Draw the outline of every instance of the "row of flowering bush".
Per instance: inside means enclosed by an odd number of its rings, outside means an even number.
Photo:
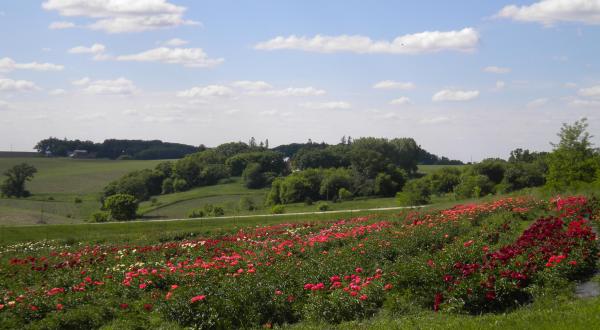
[[[171,327],[224,328],[267,326],[310,320],[336,323],[348,320],[367,318],[384,308],[400,313],[417,308],[478,313],[503,309],[532,299],[529,288],[532,284],[543,285],[552,277],[572,279],[589,273],[597,258],[595,236],[589,225],[594,213],[585,197],[558,198],[548,202],[523,197],[503,199],[487,203],[460,205],[447,210],[402,214],[387,217],[373,216],[327,222],[284,224],[244,229],[232,233],[152,244],[106,244],[62,246],[52,242],[22,244],[0,248],[0,328],[31,326],[42,328],[97,328],[107,324],[117,328],[131,327],[128,322],[142,328],[165,323]]]

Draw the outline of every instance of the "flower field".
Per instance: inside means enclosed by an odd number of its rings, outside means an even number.
[[[269,327],[300,322],[321,322],[334,323],[369,318],[382,311],[396,316],[423,311],[476,314],[507,311],[535,300],[536,292],[587,276],[593,272],[598,256],[596,237],[591,225],[597,218],[595,202],[579,195],[543,201],[527,197],[509,198],[479,204],[459,205],[449,209],[426,212],[413,211],[393,216],[372,216],[326,222],[283,224],[251,228],[212,237],[190,236],[183,240],[142,244],[61,245],[53,241],[32,242],[0,247],[0,328],[91,329],[106,326],[114,328],[146,328],[166,325],[170,328],[232,328]]]

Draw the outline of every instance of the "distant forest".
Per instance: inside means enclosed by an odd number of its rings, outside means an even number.
[[[164,159],[180,159],[190,154],[210,149],[202,144],[198,146],[176,143],[164,142],[160,140],[142,140],[108,139],[100,143],[87,140],[72,140],[51,137],[40,141],[34,147],[38,153],[50,156],[61,157],[67,157],[76,150],[87,150],[87,157],[92,158],[125,159],[149,160]],[[269,149],[268,141],[257,143],[253,138],[247,143],[252,149],[253,145],[259,149],[268,149],[281,153],[284,157],[297,158],[298,152],[302,153],[310,149],[314,151],[321,150],[321,154],[325,153],[334,146],[323,142],[319,143],[312,142],[309,138],[307,143],[297,143],[285,144]],[[419,145],[417,164],[432,165],[457,165],[464,164],[459,160],[453,160],[443,156],[438,156],[423,149]],[[340,145],[352,144],[352,137],[342,137]]]

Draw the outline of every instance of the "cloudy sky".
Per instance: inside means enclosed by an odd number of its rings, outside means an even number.
[[[468,161],[493,156],[507,157],[510,150],[520,147],[547,151],[561,124],[587,116],[592,133],[600,130],[600,0],[486,1],[275,1],[92,0],[0,1],[0,150],[30,150],[36,141],[51,136],[101,141],[106,138],[161,139],[167,141],[213,146],[228,141],[268,138],[271,145],[311,140],[335,143],[343,136],[413,137],[430,152]]]

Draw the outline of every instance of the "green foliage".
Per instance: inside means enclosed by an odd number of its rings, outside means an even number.
[[[250,189],[258,189],[264,187],[266,182],[265,175],[264,177],[262,166],[258,163],[249,163],[244,170],[242,176],[246,187]]]
[[[596,178],[596,174],[600,168],[600,156],[597,151],[592,148],[591,135],[587,132],[588,124],[585,118],[572,124],[563,124],[563,126],[558,134],[560,140],[558,144],[553,144],[554,148],[553,152],[548,155],[548,173],[546,179],[546,184],[549,189],[554,190],[562,190],[585,183],[593,182]]]
[[[384,172],[389,165],[400,167],[408,173],[413,175],[417,170],[417,161],[420,149],[414,140],[409,138],[397,139],[389,140],[381,138],[374,138],[370,137],[355,140],[351,147],[350,156],[352,167],[367,178],[375,178],[378,173]]]
[[[74,203],[77,204],[81,204],[83,202],[82,198],[78,197],[77,196],[74,200]]]
[[[96,223],[100,223],[109,221],[109,213],[107,212],[99,211],[94,213],[93,213],[90,218],[90,221]]]
[[[186,180],[181,178],[177,178],[173,181],[172,186],[174,188],[172,188],[174,192],[179,192],[187,190],[188,186],[188,184]]]
[[[338,192],[338,199],[341,201],[347,201],[352,200],[353,196],[353,195],[350,191],[345,188],[340,188]]]
[[[319,193],[320,197],[324,197],[324,199],[329,200],[336,198],[338,193],[340,189],[351,189],[351,172],[346,169],[341,168],[337,169],[331,169],[322,171],[323,178],[320,184]]]
[[[271,209],[271,213],[274,214],[281,214],[285,213],[285,209],[284,205],[278,204],[280,205],[274,205]]]
[[[205,204],[202,209],[196,209],[192,210],[188,213],[188,217],[191,218],[212,217],[215,217],[224,216],[225,214],[223,206],[219,206],[211,204]]]
[[[431,190],[433,194],[440,196],[444,194],[452,192],[456,186],[460,183],[461,170],[454,168],[449,167],[445,167],[431,173],[427,176],[431,184]]]
[[[110,218],[116,220],[128,220],[135,219],[138,206],[138,202],[134,196],[126,194],[116,194],[106,198],[103,205],[103,209],[107,210]]]
[[[174,186],[173,184],[174,182],[172,178],[168,177],[169,178],[164,179],[162,183],[161,192],[163,194],[169,194],[173,192],[174,192]]]
[[[294,156],[292,163],[294,167],[301,170],[311,168],[331,168],[348,167],[350,164],[348,154],[349,148],[346,146],[330,146],[326,148],[322,148],[319,144],[318,147],[311,145],[299,150]]]
[[[250,163],[257,163],[260,165],[263,172],[273,172],[280,175],[285,173],[286,167],[281,153],[273,151],[258,151],[254,152],[249,152],[237,154],[227,159],[225,163],[231,170],[231,175],[235,176],[239,176]]]
[[[455,187],[454,192],[458,198],[469,198],[474,197],[476,198],[487,195],[494,192],[494,184],[487,176],[483,175],[474,175],[467,173],[462,176],[459,184]]]
[[[499,184],[503,180],[506,169],[506,161],[500,159],[496,159],[490,158],[482,161],[473,165],[470,169],[472,173],[485,176],[489,178],[494,184]]]
[[[397,196],[398,202],[403,206],[413,206],[429,204],[431,196],[431,185],[429,181],[425,178],[410,180],[405,186],[402,192],[398,193]]]
[[[25,183],[31,180],[37,171],[35,167],[26,163],[22,163],[17,165],[16,165],[6,171],[3,175],[6,177],[0,186],[0,191],[2,196],[11,197],[15,197],[20,198],[29,196],[30,192],[25,189]]]
[[[535,187],[544,185],[545,181],[544,173],[544,169],[537,163],[514,162],[507,165],[503,183],[506,185],[505,191],[508,192],[514,191],[529,187]]]
[[[326,202],[321,201],[323,202],[317,202],[317,210],[322,211],[328,211],[330,208],[329,204]]]
[[[240,198],[239,204],[239,208],[242,210],[253,211],[257,210],[258,208],[256,204],[252,198],[244,196],[245,197]]]
[[[131,172],[122,177],[121,178],[110,183],[105,188],[103,194],[105,198],[112,195],[119,194],[128,194],[133,196],[140,201],[147,200],[153,195],[157,195],[161,193],[164,178],[160,172],[148,169]]]

